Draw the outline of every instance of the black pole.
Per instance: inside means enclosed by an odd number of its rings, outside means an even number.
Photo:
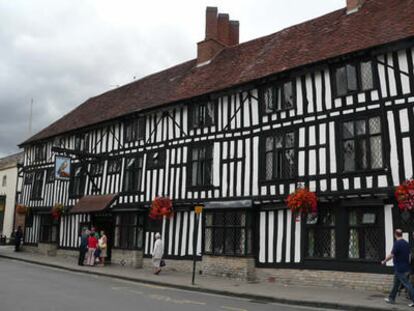
[[[195,285],[195,280],[196,262],[197,244],[198,222],[199,224],[199,215],[200,214],[196,213],[196,217],[193,235],[193,262],[192,281],[192,285]]]

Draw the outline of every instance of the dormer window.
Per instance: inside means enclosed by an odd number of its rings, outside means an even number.
[[[140,118],[126,121],[124,127],[124,139],[126,143],[137,141],[145,139],[145,118],[142,117]]]
[[[216,120],[216,114],[217,100],[213,101],[209,101],[200,103],[195,103],[189,106],[189,125],[190,129],[194,129],[201,128],[214,125]]]
[[[375,85],[373,65],[371,61],[364,61],[366,62],[351,63],[335,68],[335,89],[337,97],[349,95],[353,93],[371,90],[374,89]]]
[[[261,101],[263,110],[266,114],[284,110],[293,109],[296,103],[295,85],[292,80],[275,85],[266,86],[262,89],[261,94]]]

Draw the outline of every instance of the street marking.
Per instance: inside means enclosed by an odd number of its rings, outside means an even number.
[[[189,304],[202,305],[206,305],[206,303],[197,301],[189,300],[185,299],[181,300],[175,299],[172,298],[167,296],[157,295],[154,294],[149,296],[151,298],[159,301],[170,302],[178,304]]]
[[[221,306],[222,309],[236,311],[247,311],[249,310],[235,307]]]

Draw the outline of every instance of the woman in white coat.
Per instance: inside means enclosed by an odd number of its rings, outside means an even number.
[[[154,246],[152,252],[152,261],[154,269],[154,274],[159,274],[161,270],[161,263],[163,255],[163,242],[162,242],[160,233],[156,233],[155,236],[155,241]]]

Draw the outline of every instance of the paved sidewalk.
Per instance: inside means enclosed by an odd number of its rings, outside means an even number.
[[[196,275],[196,286],[191,286],[191,274],[165,270],[159,276],[153,275],[148,269],[135,269],[118,265],[113,265],[102,267],[79,267],[74,260],[62,257],[48,257],[25,252],[15,253],[11,247],[1,246],[0,251],[0,257],[12,259],[59,268],[72,271],[95,274],[108,277],[121,278],[127,280],[197,291],[228,295],[248,298],[254,300],[263,300],[290,304],[346,310],[409,310],[407,299],[400,297],[396,305],[389,305],[384,302],[385,293],[372,292],[347,289],[329,288],[286,286],[266,282],[258,283],[250,283],[228,279]]]

